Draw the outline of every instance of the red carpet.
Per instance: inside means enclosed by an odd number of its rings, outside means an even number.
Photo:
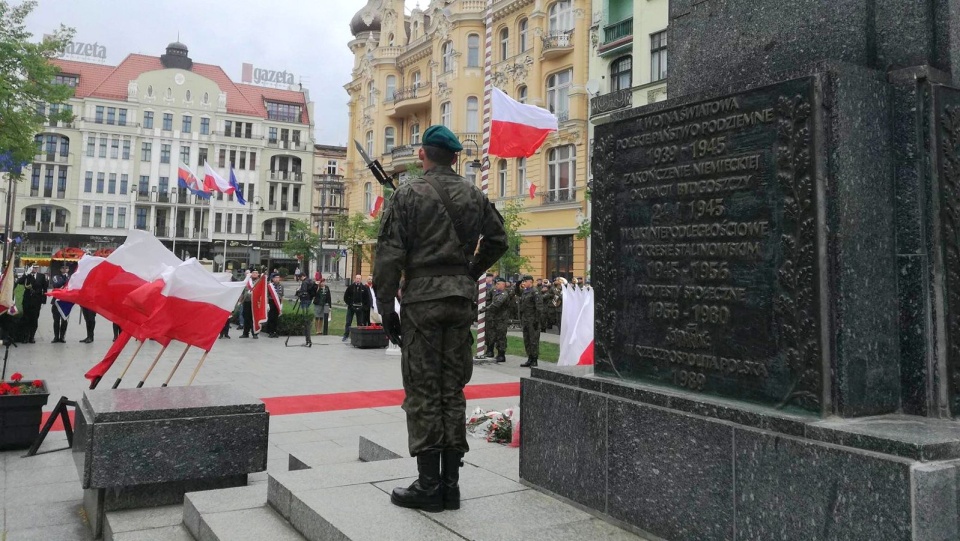
[[[283,415],[395,406],[401,405],[404,398],[404,390],[369,391],[262,398],[270,415]],[[504,383],[502,384],[488,384],[468,385],[464,390],[467,400],[477,399],[520,396],[520,383]],[[63,424],[58,418],[53,427],[52,431],[63,431]],[[44,412],[43,423],[49,416],[49,412]],[[70,417],[73,423],[73,414],[71,410]]]

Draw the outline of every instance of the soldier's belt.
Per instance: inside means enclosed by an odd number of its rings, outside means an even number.
[[[443,276],[453,276],[462,275],[469,276],[470,274],[468,267],[464,265],[437,265],[439,266],[424,267],[411,269],[407,269],[404,274],[407,280],[411,280],[417,278]]]

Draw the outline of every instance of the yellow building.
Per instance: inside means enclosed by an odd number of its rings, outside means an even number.
[[[584,198],[588,168],[588,131],[589,97],[586,91],[590,50],[590,3],[586,0],[500,0],[493,3],[493,83],[515,99],[551,109],[560,119],[560,130],[549,137],[539,152],[528,159],[489,159],[489,197],[502,209],[514,201],[522,206],[524,241],[519,251],[530,263],[522,270],[538,277],[583,276],[587,268],[586,241],[574,238],[585,211]],[[352,41],[348,44],[356,59],[352,80],[345,87],[350,97],[350,135],[374,158],[380,159],[386,170],[402,181],[406,170],[416,164],[421,133],[432,124],[444,124],[456,133],[464,144],[459,170],[479,184],[481,175],[472,163],[481,152],[485,45],[485,0],[434,0],[427,8],[404,15],[404,0],[371,0],[351,21]],[[346,198],[350,212],[369,212],[382,191],[351,144],[347,147]]]

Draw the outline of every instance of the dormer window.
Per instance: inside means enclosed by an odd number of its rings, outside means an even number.
[[[296,104],[283,103],[267,101],[265,103],[267,110],[269,120],[288,122],[300,122],[302,107]]]

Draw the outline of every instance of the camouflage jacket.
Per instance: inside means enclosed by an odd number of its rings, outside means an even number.
[[[487,314],[491,317],[501,318],[505,320],[511,319],[511,310],[515,309],[515,305],[512,301],[512,294],[509,290],[505,289],[502,291],[493,291],[492,299],[487,308]]]
[[[539,291],[535,288],[530,288],[523,291],[520,298],[520,316],[522,321],[533,319],[539,320],[544,310],[542,298]]]
[[[447,192],[454,205],[456,214],[463,222],[467,239],[466,246],[475,247],[472,258],[468,261],[457,235],[453,221],[436,192],[425,180],[419,178],[411,180],[400,186],[392,196],[383,216],[377,242],[374,266],[374,279],[379,305],[392,306],[403,273],[416,269],[428,269],[440,267],[457,267],[468,269],[461,273],[447,273],[435,276],[422,276],[404,280],[402,303],[414,303],[454,296],[477,300],[477,279],[506,252],[508,245],[502,218],[480,189],[459,176],[448,166],[437,166],[426,172],[424,176],[433,176]]]

